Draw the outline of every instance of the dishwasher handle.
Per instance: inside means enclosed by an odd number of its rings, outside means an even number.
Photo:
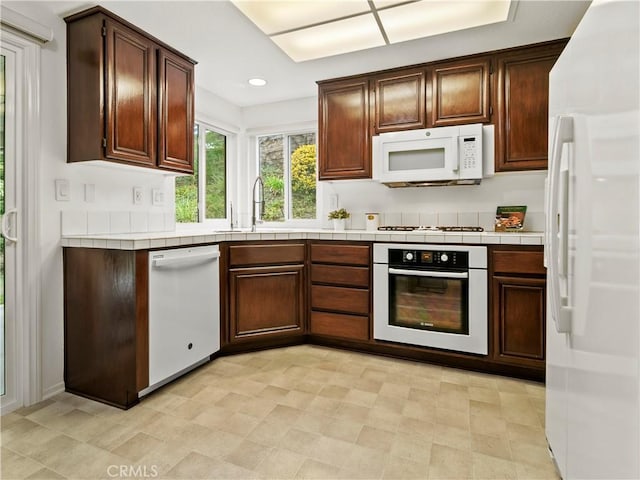
[[[468,279],[468,272],[447,272],[443,271],[423,270],[411,270],[403,269],[389,268],[387,273],[391,274],[413,276],[439,278],[464,279]]]
[[[165,258],[161,256],[154,258],[152,264],[154,268],[169,267],[193,266],[195,264],[199,264],[206,263],[213,260],[217,260],[220,256],[220,252],[218,251],[201,254],[189,255]]]

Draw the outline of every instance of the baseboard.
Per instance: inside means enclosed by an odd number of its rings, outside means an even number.
[[[51,386],[43,390],[42,399],[43,400],[44,400],[48,399],[62,392],[64,392],[65,388],[65,386],[64,382],[59,382],[59,383]]]

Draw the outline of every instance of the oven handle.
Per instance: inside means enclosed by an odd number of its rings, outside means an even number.
[[[394,274],[412,276],[443,278],[465,279],[469,277],[467,272],[446,272],[427,270],[407,270],[403,269],[389,268],[388,271],[389,274]]]

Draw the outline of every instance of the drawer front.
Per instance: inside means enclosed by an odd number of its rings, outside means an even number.
[[[310,328],[312,334],[333,336],[361,340],[369,340],[369,318],[365,316],[347,315],[334,313],[311,311]]]
[[[326,310],[364,315],[369,315],[369,290],[357,289],[352,288],[312,285],[311,292],[311,305],[312,309]]]
[[[543,264],[543,251],[495,250],[492,254],[493,269],[494,273],[538,274],[542,275],[547,274]]]
[[[369,288],[369,268],[365,267],[358,267],[329,265],[313,264],[311,267],[311,279],[312,283],[323,283],[327,284]]]
[[[230,266],[274,265],[292,263],[304,263],[305,251],[304,243],[294,244],[256,245],[233,245],[229,247],[229,258]]]
[[[318,244],[311,244],[311,261],[318,263],[331,263],[347,265],[368,266],[370,262],[370,247],[367,245],[340,245]]]

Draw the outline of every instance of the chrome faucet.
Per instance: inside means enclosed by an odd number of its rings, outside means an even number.
[[[262,223],[262,217],[264,205],[264,184],[261,176],[258,176],[255,181],[253,185],[252,194],[252,219],[251,232],[256,232],[256,223]],[[258,199],[256,199],[256,188],[259,185],[258,189],[259,193]],[[256,214],[256,204],[258,204],[258,210]]]

